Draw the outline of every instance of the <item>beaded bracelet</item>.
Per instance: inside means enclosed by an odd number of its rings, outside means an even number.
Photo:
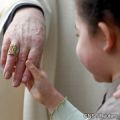
[[[67,99],[67,97],[65,97],[63,101],[61,101],[57,107],[53,110],[54,111],[50,113],[49,111],[49,119],[52,120],[52,119],[54,115],[62,105],[63,107]]]

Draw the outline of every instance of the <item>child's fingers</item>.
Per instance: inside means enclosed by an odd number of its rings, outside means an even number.
[[[27,69],[31,72],[32,75],[35,79],[37,77],[39,73],[39,69],[29,61],[26,61],[26,65]]]
[[[116,99],[120,99],[120,90],[117,90],[113,95]]]
[[[117,88],[118,91],[120,88],[120,84]]]

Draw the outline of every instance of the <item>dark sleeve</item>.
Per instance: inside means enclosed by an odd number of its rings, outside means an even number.
[[[3,27],[3,34],[4,34],[8,27],[10,23],[11,23],[16,12],[20,9],[28,7],[33,7],[39,9],[43,14],[44,16],[44,13],[42,9],[43,8],[41,8],[38,6],[33,4],[27,3],[22,3],[18,5],[12,10],[12,11],[9,16]]]

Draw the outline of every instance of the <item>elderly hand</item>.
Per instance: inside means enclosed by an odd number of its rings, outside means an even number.
[[[10,79],[14,71],[13,86],[16,87],[20,85],[22,81],[26,83],[28,80],[32,80],[32,77],[30,73],[26,67],[25,68],[25,64],[26,60],[30,60],[32,63],[38,67],[39,67],[40,62],[42,54],[44,41],[45,39],[45,28],[44,17],[41,11],[35,8],[31,8],[24,8],[19,10],[15,15],[12,22],[9,26],[4,36],[2,47],[1,57],[1,61],[4,68],[4,75],[6,79]],[[16,45],[19,49],[19,53],[17,56],[11,55],[8,54],[8,52],[10,45]]]
[[[34,82],[30,81],[26,84],[28,85],[26,85],[33,97],[48,108],[48,109],[51,113],[64,99],[64,98],[52,85],[48,79],[48,78],[45,72],[41,71],[29,61],[28,62],[27,60],[26,65],[28,69],[31,73],[33,77]]]

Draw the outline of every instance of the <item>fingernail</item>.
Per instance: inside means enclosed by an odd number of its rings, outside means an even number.
[[[27,80],[28,80],[26,76],[24,76],[22,80],[23,82],[27,82]]]
[[[18,82],[16,80],[12,82],[12,86],[15,87],[19,86],[18,85]]]
[[[10,72],[6,72],[4,76],[5,76],[5,79],[9,79],[11,75],[11,73]]]
[[[26,63],[28,65],[31,63],[27,60]]]

